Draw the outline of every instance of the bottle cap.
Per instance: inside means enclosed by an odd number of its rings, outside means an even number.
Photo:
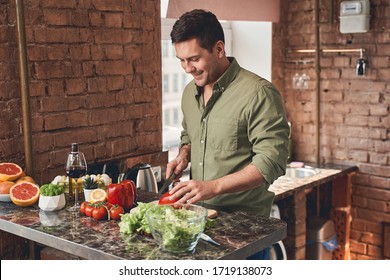
[[[78,147],[78,143],[72,143],[71,146],[71,152],[78,152],[79,151]]]

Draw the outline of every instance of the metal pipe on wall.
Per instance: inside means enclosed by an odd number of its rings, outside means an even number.
[[[321,52],[320,45],[320,30],[319,9],[320,11],[319,4],[319,0],[316,0],[315,3],[315,58],[316,85],[315,104],[315,135],[316,163],[319,164],[320,162],[320,56]]]
[[[26,173],[30,176],[34,176],[33,164],[32,143],[31,117],[30,106],[29,84],[28,71],[27,52],[25,30],[24,11],[24,7],[23,0],[15,0],[16,8],[17,33],[18,35],[18,52],[19,56],[20,76],[20,80],[21,96],[22,106],[23,128],[24,145],[25,155]]]
[[[315,141],[316,163],[319,164],[320,162],[320,56],[321,52],[320,45],[320,32],[319,9],[319,0],[315,0],[315,62],[316,82],[315,105]],[[316,206],[316,213],[318,217],[320,214],[320,189],[318,186],[316,197],[317,197]]]

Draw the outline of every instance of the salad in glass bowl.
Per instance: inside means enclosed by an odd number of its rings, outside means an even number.
[[[190,204],[176,205],[157,205],[147,210],[146,215],[149,227],[153,237],[162,249],[163,250],[175,253],[193,252],[197,244],[201,234],[204,230],[207,220],[207,209],[201,206]]]

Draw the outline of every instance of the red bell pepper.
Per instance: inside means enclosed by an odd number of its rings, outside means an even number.
[[[135,194],[134,192],[135,186],[134,182],[130,180],[126,180],[126,182],[124,182],[116,184],[114,183],[109,185],[107,191],[108,202],[112,204],[117,204],[123,207],[126,211],[130,210],[133,206],[134,202]]]
[[[124,180],[120,183],[123,184],[131,185],[129,186],[132,188],[134,196],[134,202],[132,203],[136,203],[137,201],[137,189],[135,184],[134,181],[130,180]]]

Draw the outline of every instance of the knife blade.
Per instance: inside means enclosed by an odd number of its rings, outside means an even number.
[[[161,196],[163,193],[173,181],[176,177],[176,174],[173,172],[170,177],[166,180],[161,188],[158,193],[158,197],[162,197]]]
[[[214,240],[209,236],[204,233],[201,233],[200,238],[205,241],[211,243],[215,245],[220,246],[220,243],[219,243]]]

